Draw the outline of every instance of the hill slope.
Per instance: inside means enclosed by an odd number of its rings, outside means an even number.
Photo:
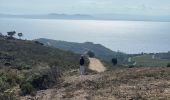
[[[54,85],[55,85],[61,82],[60,78],[63,72],[73,69],[75,69],[79,68],[78,64],[79,58],[80,55],[74,53],[69,51],[66,51],[55,48],[45,46],[41,43],[34,41],[21,40],[10,37],[0,35],[0,40],[0,99],[3,100],[9,100],[8,97],[12,98],[10,100],[15,100],[15,98],[19,98],[16,96],[21,95],[34,94],[39,90],[46,89],[53,86]]]
[[[54,65],[58,66],[65,68],[73,67],[77,66],[79,58],[79,55],[71,52],[58,49],[50,47],[45,46],[40,43],[33,41],[28,41],[13,39],[15,40],[5,40],[1,38],[0,41],[0,56],[3,57],[12,57],[13,59],[14,60],[9,62],[14,66],[12,67],[31,67],[29,68],[40,65],[43,66],[48,66],[52,64],[56,64]],[[4,62],[1,62],[0,65],[3,65]]]
[[[135,61],[137,66],[142,66],[155,67],[164,66],[165,68],[170,61],[169,59],[163,59],[156,57],[154,56],[156,55],[152,55],[146,54],[145,55],[135,56],[137,57],[132,57],[132,61]]]
[[[29,99],[38,100],[156,100],[160,99],[165,100],[169,100],[170,98],[170,86],[169,88],[170,82],[169,83],[170,77],[170,70],[169,68],[153,67],[151,68],[142,67],[138,68],[124,68],[112,69],[101,74],[97,74],[91,75],[80,76],[77,74],[71,75],[67,75],[62,77],[63,80],[62,87],[58,88],[54,88],[41,91],[38,91],[37,95],[34,97],[26,96],[28,97],[22,97],[21,100],[31,100]]]
[[[48,39],[42,38],[38,39],[35,40],[38,41],[46,45],[51,46],[65,50],[73,51],[74,52],[79,54],[83,54],[88,51],[90,50],[94,52],[97,58],[98,57],[102,59],[107,61],[111,61],[112,58],[117,56],[118,54],[118,53],[111,50],[107,48],[100,44],[95,44],[91,42],[79,43],[72,42],[60,41]],[[123,55],[126,55],[122,53],[120,53]]]

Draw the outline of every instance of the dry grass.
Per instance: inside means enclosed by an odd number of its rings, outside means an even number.
[[[149,100],[169,100],[170,98],[170,69],[168,68],[160,68],[156,67],[158,68],[121,68],[113,69],[109,71],[106,71],[106,72],[93,75],[79,76],[78,73],[71,76],[64,75],[63,79],[66,80],[61,84],[60,88],[53,89],[52,93],[50,93],[54,95],[48,100],[56,100],[56,98],[59,97],[57,100],[86,100]],[[46,89],[42,95],[48,91]],[[38,96],[41,96],[40,92]]]
[[[155,100],[159,99],[168,100],[170,99],[170,69],[166,68],[135,68],[131,69],[125,68],[127,69],[117,69],[110,71],[104,73],[100,79],[95,81],[95,85],[93,86],[97,86],[95,89],[93,88],[90,94],[92,94],[91,97],[91,99],[97,96],[104,97],[108,97],[115,96],[115,98],[120,99],[130,99],[134,100],[147,99]]]

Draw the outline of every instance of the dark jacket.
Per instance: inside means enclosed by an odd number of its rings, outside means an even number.
[[[80,63],[79,61],[80,65],[84,65],[85,62],[83,57],[81,58],[80,59]]]

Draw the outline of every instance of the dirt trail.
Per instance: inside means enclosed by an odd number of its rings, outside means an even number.
[[[89,58],[90,62],[89,67],[89,69],[99,72],[103,72],[107,69],[106,68],[99,59],[95,58]]]

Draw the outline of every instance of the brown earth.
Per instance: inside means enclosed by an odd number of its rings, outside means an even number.
[[[94,71],[100,72],[104,72],[106,69],[106,68],[99,59],[95,58],[89,58],[90,61],[89,68],[90,69]]]

